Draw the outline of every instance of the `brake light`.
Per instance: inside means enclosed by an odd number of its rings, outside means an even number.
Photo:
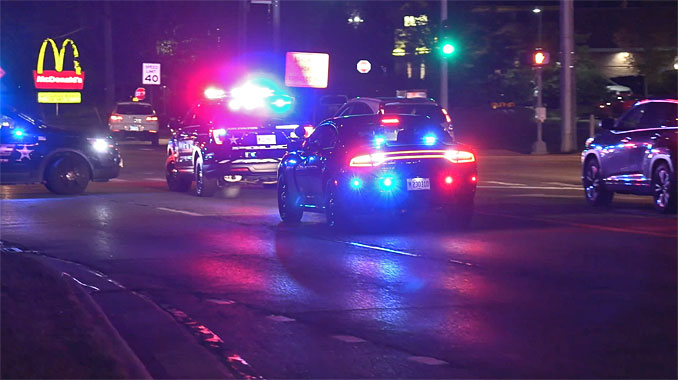
[[[215,129],[211,130],[212,136],[214,140],[214,142],[218,145],[222,145],[226,140],[226,136],[227,132],[226,130],[222,128],[223,129]]]
[[[349,166],[354,167],[372,167],[381,165],[385,161],[386,157],[383,153],[374,153],[376,154],[361,155],[353,157],[349,162]]]
[[[110,118],[111,121],[122,121],[123,119],[124,118],[120,115],[114,115],[116,114],[110,116]]]
[[[400,120],[397,118],[392,117],[390,118],[382,118],[381,120],[381,124],[384,125],[395,125],[399,124]]]
[[[146,116],[146,121],[157,121],[158,119],[158,117],[156,116],[148,116],[147,118]]]
[[[454,163],[463,163],[474,162],[475,158],[474,154],[470,152],[453,150],[449,150],[444,153],[445,158]]]
[[[449,115],[448,111],[444,108],[441,109],[445,117],[445,119],[447,123],[451,123],[451,117]]]

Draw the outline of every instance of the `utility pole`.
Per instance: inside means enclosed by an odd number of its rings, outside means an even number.
[[[449,107],[448,100],[448,63],[446,58],[441,58],[441,72],[440,76],[441,80],[440,85],[440,106],[446,109],[450,108]],[[441,0],[441,28],[446,23],[448,14],[447,0]]]
[[[272,0],[273,26],[273,38],[274,52],[279,53],[281,48],[280,43],[281,40],[280,35],[280,0]]]
[[[561,152],[573,152],[576,148],[576,114],[574,68],[574,44],[573,21],[573,0],[560,0],[561,49],[561,74],[560,78],[561,90]]]
[[[104,1],[104,29],[105,67],[105,103],[107,108],[104,112],[108,112],[113,105],[115,100],[115,87],[113,65],[114,67],[113,58],[112,33],[112,15],[110,1]]]

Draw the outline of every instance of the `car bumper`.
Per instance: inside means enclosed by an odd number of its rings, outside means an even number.
[[[111,135],[115,138],[119,140],[130,139],[142,140],[149,141],[159,137],[157,131],[153,132],[147,130],[143,131],[124,131],[126,130],[115,131],[111,130]]]
[[[91,156],[89,158],[92,165],[92,180],[96,182],[104,182],[110,179],[118,177],[121,169],[123,166],[123,160],[116,148],[116,150],[110,153]]]
[[[277,181],[277,172],[280,160],[275,158],[267,158],[265,159],[246,159],[224,160],[205,164],[206,175],[210,178],[216,178],[228,182],[235,182],[241,180],[245,181],[264,182],[269,183]]]

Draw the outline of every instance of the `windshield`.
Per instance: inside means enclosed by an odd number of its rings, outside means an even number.
[[[440,143],[449,144],[453,143],[452,137],[435,120],[427,116],[412,116],[400,115],[396,117],[389,118],[377,117],[357,117],[353,120],[348,120],[340,129],[340,134],[344,140],[352,144],[382,144],[390,146],[405,145],[432,145]]]
[[[154,111],[152,106],[148,104],[118,104],[116,112],[119,114],[128,115],[153,115]]]
[[[444,123],[445,118],[441,110],[437,105],[431,104],[404,104],[386,104],[383,109],[385,114],[398,114],[415,115],[428,116],[433,122],[440,123]]]

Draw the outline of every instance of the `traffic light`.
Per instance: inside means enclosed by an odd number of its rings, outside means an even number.
[[[540,49],[536,49],[532,56],[532,64],[537,67],[540,67],[545,65],[549,63],[550,62],[550,58],[549,53],[544,51]]]
[[[450,24],[446,19],[441,26],[440,31],[438,38],[438,42],[441,56],[444,58],[448,58],[455,54],[456,49],[455,44],[453,39]]]

